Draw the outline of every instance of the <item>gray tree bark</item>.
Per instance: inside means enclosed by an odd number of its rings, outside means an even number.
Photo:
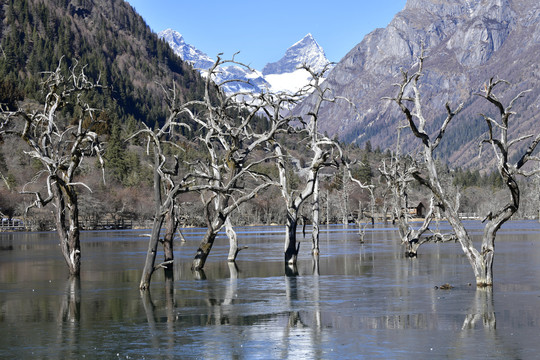
[[[313,195],[312,212],[312,255],[318,256],[320,251],[319,248],[319,237],[320,231],[319,227],[320,219],[320,198],[319,194],[320,190],[319,178],[317,177],[315,184]]]
[[[43,207],[51,202],[55,205],[53,211],[60,242],[60,248],[71,275],[79,276],[81,265],[81,257],[78,197],[76,187],[81,186],[88,188],[84,183],[75,181],[75,174],[85,157],[96,155],[103,167],[102,146],[96,133],[90,130],[100,122],[94,116],[95,110],[82,100],[82,95],[100,87],[99,83],[92,83],[84,73],[84,67],[80,69],[77,62],[64,74],[61,60],[56,70],[47,73],[43,84],[46,94],[42,110],[30,113],[22,109],[15,111],[3,111],[0,106],[1,127],[0,135],[16,135],[25,141],[30,149],[27,155],[39,161],[43,172],[46,176],[45,197],[39,191],[35,192],[24,191],[21,193],[34,195],[36,199],[26,210],[36,207]],[[80,115],[70,123],[61,118],[61,111],[69,104],[74,104],[80,111]]]
[[[477,287],[493,286],[493,268],[494,244],[497,231],[519,208],[519,189],[514,177],[518,174],[526,174],[520,171],[524,164],[531,159],[539,160],[531,155],[540,141],[540,134],[536,136],[515,164],[511,164],[508,157],[510,147],[532,136],[526,136],[510,141],[508,139],[509,119],[513,115],[512,108],[515,102],[527,92],[521,92],[505,107],[498,99],[493,92],[494,88],[503,81],[495,81],[491,79],[484,89],[484,94],[479,94],[499,110],[499,120],[483,115],[488,127],[488,135],[481,143],[491,145],[497,160],[497,168],[510,193],[510,201],[495,212],[489,214],[486,218],[487,222],[485,227],[480,252],[475,248],[471,238],[465,227],[459,218],[458,207],[440,181],[433,153],[439,144],[445,133],[447,127],[456,114],[461,111],[463,103],[455,110],[450,109],[450,104],[446,104],[447,116],[433,140],[426,131],[426,119],[422,112],[421,96],[418,84],[419,80],[423,73],[423,66],[424,54],[421,54],[418,64],[418,70],[413,76],[409,76],[406,72],[402,72],[403,79],[399,87],[398,95],[393,99],[398,105],[405,116],[414,136],[420,140],[423,146],[423,156],[427,171],[427,179],[418,172],[412,173],[416,180],[431,190],[442,211],[452,227],[455,235],[472,267],[476,281]],[[412,98],[405,95],[408,87],[412,87]],[[412,102],[412,108],[407,107]]]

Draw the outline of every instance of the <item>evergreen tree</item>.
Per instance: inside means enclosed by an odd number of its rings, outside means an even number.
[[[360,180],[362,184],[371,184],[371,182],[373,175],[367,154],[364,154],[364,158],[363,156],[362,162],[358,171],[358,179]]]
[[[108,174],[115,180],[120,183],[124,183],[125,179],[127,179],[129,172],[128,164],[126,162],[126,145],[121,136],[122,133],[121,124],[116,118],[111,125],[111,131],[104,156],[105,160],[105,164]]]
[[[5,79],[0,79],[0,106],[3,106],[5,110],[15,110],[17,106],[17,102],[23,99],[22,93],[11,80],[7,78]]]
[[[369,153],[373,152],[372,151],[372,145],[370,140],[367,140],[365,144],[365,151]]]

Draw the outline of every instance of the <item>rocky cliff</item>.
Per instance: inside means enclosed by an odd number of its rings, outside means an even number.
[[[376,30],[369,34],[338,63],[326,80],[326,86],[333,88],[336,95],[346,96],[356,104],[357,111],[344,104],[327,104],[322,111],[321,130],[338,136],[343,140],[361,144],[370,139],[372,146],[379,146],[383,149],[394,147],[397,124],[402,117],[395,105],[382,98],[395,94],[392,84],[400,81],[400,69],[410,69],[414,62],[423,42],[428,57],[425,64],[425,74],[422,80],[425,114],[429,114],[434,130],[444,118],[444,103],[448,101],[455,106],[462,101],[465,105],[465,109],[449,128],[446,138],[441,144],[439,155],[455,164],[465,166],[474,164],[478,139],[485,130],[485,123],[478,114],[492,109],[484,101],[474,95],[490,77],[498,77],[510,81],[512,85],[506,88],[505,98],[512,97],[520,91],[527,88],[534,89],[514,108],[520,115],[514,132],[522,134],[540,129],[540,19],[540,3],[535,0],[409,0],[404,8],[386,28]],[[313,99],[308,98],[299,108],[309,106]]]

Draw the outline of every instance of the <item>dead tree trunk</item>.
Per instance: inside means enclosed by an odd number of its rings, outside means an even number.
[[[192,270],[199,271],[203,269],[208,256],[214,243],[216,237],[219,232],[219,230],[216,231],[213,227],[208,227],[206,232],[197,250],[194,258],[192,262]]]
[[[287,209],[286,230],[284,248],[285,263],[291,265],[296,264],[297,260],[298,252],[300,247],[300,243],[297,243],[296,238],[298,219],[297,209],[293,205]]]
[[[455,111],[446,103],[447,116],[435,138],[431,139],[426,130],[426,119],[422,112],[421,97],[418,82],[423,73],[423,65],[424,55],[420,54],[418,71],[410,78],[406,72],[402,72],[403,80],[399,86],[398,96],[393,99],[398,105],[405,116],[414,136],[420,140],[423,146],[423,155],[427,173],[427,179],[418,172],[412,173],[416,180],[431,190],[442,211],[452,227],[455,235],[460,244],[472,267],[476,281],[478,287],[493,286],[493,269],[494,243],[497,231],[519,208],[519,189],[515,179],[516,174],[525,174],[519,170],[530,159],[539,160],[531,155],[540,141],[540,135],[536,136],[529,146],[515,164],[511,164],[508,157],[510,147],[532,136],[526,136],[510,141],[508,140],[509,118],[513,115],[512,108],[516,100],[522,97],[526,92],[519,93],[506,108],[493,93],[494,87],[503,81],[491,81],[485,87],[482,96],[496,107],[499,111],[499,121],[483,115],[488,127],[488,136],[481,143],[491,145],[497,158],[497,168],[510,193],[510,201],[494,213],[490,213],[486,218],[487,222],[483,235],[481,251],[477,250],[474,246],[471,238],[458,215],[458,204],[452,200],[448,190],[442,186],[437,170],[433,154],[445,133],[447,127],[456,114],[463,108],[462,103]],[[405,91],[412,86],[412,97],[407,97]],[[407,106],[412,102],[412,109]],[[494,132],[498,132],[498,138]]]
[[[62,181],[58,180],[51,186],[56,207],[56,209],[62,209],[56,212],[55,221],[60,240],[60,248],[69,270],[70,275],[75,276],[80,275],[81,256],[80,235],[80,229],[78,216],[77,195],[74,188],[71,186],[61,185]]]
[[[168,161],[173,163],[171,168],[167,168],[167,157],[162,149],[165,143],[175,146],[172,140],[175,127],[188,126],[176,120],[183,114],[193,117],[190,109],[191,103],[178,104],[178,95],[173,82],[173,88],[168,91],[163,89],[168,104],[168,115],[163,124],[160,128],[153,130],[144,125],[144,128],[130,137],[144,136],[147,141],[147,154],[151,155],[153,151],[153,178],[154,212],[153,224],[144,267],[139,286],[141,290],[149,289],[151,277],[154,271],[159,268],[171,270],[174,258],[173,247],[174,234],[176,230],[178,222],[175,212],[175,200],[178,194],[187,191],[188,180],[184,179],[177,179],[179,168],[179,162],[176,156]],[[164,261],[156,266],[156,257],[162,228],[165,221],[167,226],[163,242],[165,257]]]
[[[153,177],[154,183],[154,215],[153,224],[147,251],[145,263],[139,287],[142,290],[146,290],[149,288],[152,275],[155,270],[160,267],[166,268],[170,263],[172,266],[172,260],[167,261],[156,267],[155,265],[157,253],[162,227],[166,216],[172,209],[174,207],[172,198],[168,198],[169,205],[168,210],[164,210],[162,192],[162,176],[163,172],[159,169],[162,165],[162,160],[160,152],[155,146],[154,148],[154,173]],[[171,221],[175,221],[174,217],[171,217]]]
[[[233,227],[231,221],[229,216],[225,222],[225,227],[228,239],[229,239],[229,250],[228,259],[228,263],[235,262],[239,252],[242,250],[249,248],[247,246],[239,247],[238,244],[238,240],[237,235]]]
[[[285,157],[281,145],[275,141],[274,146],[274,150],[276,157],[280,182],[280,188],[286,203],[287,218],[286,221],[286,233],[284,247],[285,262],[291,265],[296,263],[299,247],[296,240],[296,236],[298,220],[298,213],[305,200],[311,196],[314,190],[317,176],[320,169],[324,164],[330,153],[323,151],[320,147],[315,148],[315,154],[309,169],[309,172],[305,187],[295,196],[289,186],[285,162]]]
[[[176,216],[176,206],[171,206],[164,219],[165,223],[165,232],[163,238],[163,244],[164,258],[165,264],[174,260],[174,239],[178,226],[178,222]],[[165,269],[170,269],[172,268],[171,264],[167,264]]]
[[[319,195],[320,189],[319,178],[317,177],[315,181],[315,185],[313,194],[312,215],[312,255],[317,256],[319,255],[319,236],[320,230],[319,232],[320,214],[320,204]]]
[[[159,242],[159,237],[163,222],[163,217],[159,216],[161,217],[154,218],[151,235],[149,240],[145,263],[143,270],[139,287],[141,290],[145,290],[149,289],[151,277],[154,271],[156,270],[155,265],[155,261],[157,254],[157,250]]]
[[[228,215],[222,214],[227,205],[228,199],[221,195],[217,195],[206,201],[205,212],[207,226],[207,230],[197,250],[194,258],[192,262],[192,270],[197,271],[202,270],[216,238],[218,234],[228,219]],[[218,172],[217,176],[220,176]]]
[[[75,175],[84,158],[96,155],[103,167],[101,143],[97,134],[92,130],[100,121],[94,118],[95,110],[83,101],[84,94],[101,86],[90,82],[84,73],[84,67],[79,70],[77,61],[69,70],[67,76],[62,73],[62,59],[56,70],[46,74],[43,85],[46,96],[42,110],[29,113],[21,109],[14,111],[4,111],[0,106],[1,128],[0,135],[16,135],[25,141],[31,149],[27,154],[41,164],[41,173],[45,174],[45,197],[38,191],[32,192],[23,190],[22,194],[33,194],[37,199],[26,209],[45,206],[51,202],[55,205],[53,210],[62,253],[71,275],[80,275],[81,256],[78,200],[76,186],[88,187],[83,183],[75,181]],[[75,107],[80,115],[70,122],[61,116],[61,112],[67,105]],[[37,182],[40,177],[36,176],[32,182]]]
[[[230,218],[227,218],[225,225],[226,233],[229,240],[229,245],[228,262],[234,262],[236,259],[237,254],[239,250],[238,245],[237,235],[232,225]]]

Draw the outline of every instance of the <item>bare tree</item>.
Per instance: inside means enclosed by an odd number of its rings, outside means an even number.
[[[1,135],[16,135],[25,141],[30,149],[26,154],[39,162],[41,168],[32,181],[24,186],[22,193],[35,195],[36,200],[26,209],[45,206],[52,202],[54,206],[55,221],[60,240],[60,248],[71,275],[79,275],[81,257],[78,195],[77,188],[82,186],[90,190],[88,186],[75,180],[76,173],[86,156],[97,156],[103,169],[102,147],[97,134],[94,130],[98,122],[95,116],[95,111],[84,99],[84,94],[99,87],[99,81],[95,83],[89,80],[84,72],[84,67],[80,67],[77,62],[70,68],[65,71],[62,59],[55,71],[45,73],[45,78],[42,84],[45,94],[45,100],[41,109],[30,112],[21,109],[14,111],[1,111],[2,125]],[[68,119],[60,114],[63,109],[73,111],[73,119]],[[45,189],[40,190],[36,188],[44,177]]]
[[[277,159],[276,163],[279,171],[279,182],[282,195],[286,204],[287,213],[286,224],[285,246],[284,249],[286,264],[295,265],[299,249],[299,243],[296,242],[296,236],[299,214],[299,210],[301,206],[314,192],[318,172],[324,165],[326,161],[330,156],[330,152],[324,151],[319,146],[315,151],[314,156],[308,169],[307,177],[304,188],[299,191],[295,189],[291,189],[290,183],[288,180],[286,166],[286,155],[280,143],[276,141],[273,146]]]
[[[253,198],[272,183],[267,175],[256,171],[257,166],[268,160],[268,156],[263,153],[264,146],[275,137],[276,133],[285,129],[289,117],[277,116],[269,116],[275,103],[281,104],[281,97],[268,93],[253,94],[241,93],[227,94],[220,89],[226,83],[239,80],[229,80],[217,85],[217,92],[213,93],[214,85],[213,81],[222,64],[232,63],[249,68],[245,65],[235,61],[234,57],[230,60],[223,60],[220,55],[207,74],[204,100],[198,104],[198,110],[194,114],[193,119],[200,129],[199,143],[205,151],[204,158],[192,164],[189,177],[195,180],[204,205],[207,230],[199,246],[192,264],[192,270],[199,270],[203,268],[217,235],[225,224],[230,243],[229,261],[234,261],[240,249],[229,217],[241,204]],[[265,129],[258,131],[254,123],[261,112],[266,112]]]
[[[141,278],[140,289],[145,290],[149,288],[151,277],[154,271],[160,268],[171,269],[174,260],[173,243],[174,235],[178,226],[175,205],[175,200],[179,193],[186,191],[187,179],[177,179],[179,171],[179,161],[177,156],[167,156],[164,147],[169,146],[180,148],[174,142],[176,128],[189,126],[179,120],[182,115],[192,116],[189,107],[193,105],[191,102],[181,103],[173,82],[173,88],[168,90],[164,89],[168,108],[168,115],[162,126],[154,130],[143,124],[144,128],[132,135],[129,139],[140,136],[147,137],[147,154],[153,157],[153,177],[154,211],[152,230],[149,241],[145,264]],[[156,266],[155,262],[161,233],[164,223],[166,230],[163,238],[164,254],[164,261]]]
[[[398,221],[399,230],[402,240],[404,240],[404,235],[409,227],[408,224],[408,214],[407,210],[408,204],[408,193],[410,185],[414,180],[413,173],[418,171],[418,163],[411,158],[411,161],[407,161],[407,159],[401,156],[401,132],[404,127],[398,124],[397,132],[396,149],[391,154],[390,159],[383,159],[381,164],[378,169],[386,183],[386,187],[389,191],[391,198],[391,204],[392,218]],[[399,221],[402,219],[406,221]]]
[[[408,210],[408,193],[410,189],[410,184],[415,181],[414,174],[421,171],[421,165],[413,159],[409,160],[400,157],[400,147],[399,142],[401,129],[398,129],[398,141],[395,153],[391,156],[389,166],[384,159],[379,169],[392,195],[392,216],[397,221],[401,242],[405,247],[405,252],[408,257],[416,257],[418,249],[423,243],[430,242],[443,242],[457,240],[453,234],[443,234],[439,232],[434,232],[430,229],[430,225],[436,213],[436,202],[432,195],[428,210],[420,227],[416,229],[411,224],[411,217]]]
[[[320,251],[319,248],[320,226],[320,180],[318,175],[315,181],[313,194],[312,205],[312,255],[318,256]]]
[[[458,240],[473,269],[478,287],[493,286],[493,270],[494,244],[497,231],[518,209],[520,192],[516,180],[518,174],[528,175],[523,172],[523,166],[531,159],[539,160],[531,155],[540,141],[540,135],[536,136],[514,164],[509,160],[509,151],[511,147],[534,136],[528,135],[512,140],[508,140],[510,119],[515,114],[512,112],[513,104],[527,92],[521,92],[505,106],[493,92],[494,88],[504,82],[492,79],[485,85],[483,93],[478,94],[496,107],[499,116],[497,120],[484,114],[488,129],[487,136],[481,143],[491,145],[496,158],[498,171],[504,182],[510,194],[510,201],[497,210],[488,214],[485,219],[486,223],[483,236],[481,250],[476,249],[469,234],[460,219],[458,213],[459,202],[454,200],[450,194],[448,189],[443,186],[438,174],[433,154],[444,135],[448,125],[454,117],[462,109],[463,103],[453,111],[449,104],[445,105],[447,115],[439,130],[433,138],[427,133],[426,126],[427,121],[422,111],[421,96],[418,83],[423,73],[424,53],[419,58],[417,71],[410,77],[407,72],[402,71],[403,81],[398,85],[398,95],[391,100],[396,102],[405,116],[412,132],[422,143],[423,155],[427,173],[426,178],[419,172],[412,173],[415,179],[430,190],[444,215],[451,225]],[[407,90],[412,87],[412,95],[407,97]]]
[[[351,195],[354,190],[354,185],[351,180],[350,173],[348,173],[347,168],[343,167],[341,174],[341,189],[339,189],[338,194],[340,200],[337,204],[340,212],[341,218],[341,223],[344,225],[348,225],[350,212],[351,214],[350,203],[349,205]]]
[[[305,94],[313,92],[315,99],[314,107],[306,115],[307,119],[300,119],[307,125],[300,133],[306,133],[307,147],[311,152],[311,162],[305,170],[305,186],[299,190],[291,188],[287,170],[287,155],[282,145],[277,141],[272,144],[275,155],[279,176],[279,186],[287,209],[285,245],[284,249],[286,265],[295,265],[300,245],[296,240],[296,234],[300,207],[312,194],[316,194],[313,210],[317,220],[318,216],[318,176],[321,169],[332,164],[332,154],[335,149],[335,142],[318,132],[318,114],[323,102],[335,102],[336,98],[328,95],[330,88],[323,89],[321,85],[321,79],[327,67],[317,74],[308,66],[303,64],[302,68],[309,72],[311,76],[311,83],[294,96],[300,98]],[[316,226],[312,238],[313,245],[312,252],[315,256],[319,253],[318,242],[318,230]]]

